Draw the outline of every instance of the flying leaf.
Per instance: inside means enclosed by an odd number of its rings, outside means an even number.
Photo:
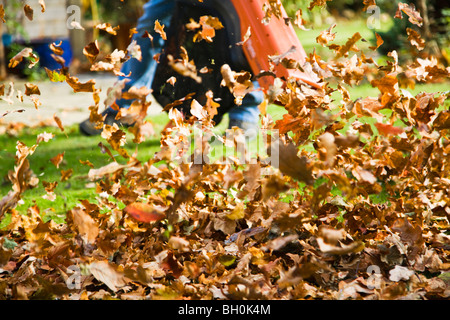
[[[72,169],[65,170],[61,170],[61,176],[60,181],[62,182],[66,181],[71,177],[73,173],[73,169],[71,168]]]
[[[82,30],[86,30],[85,29],[78,21],[74,20],[70,22],[70,26],[74,29]]]
[[[99,228],[98,224],[84,209],[78,206],[70,211],[74,224],[78,230],[79,233],[82,237],[85,242],[93,244],[99,234]]]
[[[279,168],[282,173],[298,180],[304,182],[311,185],[314,181],[312,174],[312,170],[310,166],[309,161],[305,156],[300,157],[297,155],[298,151],[297,147],[292,143],[285,143],[279,139],[271,143],[276,145],[268,147],[268,151],[271,157],[276,156],[278,157],[279,164]],[[277,152],[274,156],[271,150],[276,150]]]
[[[41,94],[39,89],[38,86],[30,83],[26,83],[25,86],[25,95],[29,96],[32,95],[39,95]]]
[[[68,76],[70,77],[66,77],[66,81],[72,88],[74,92],[94,92],[95,90],[95,86],[96,82],[92,79],[84,83],[79,82],[79,79],[73,76]]]
[[[236,205],[236,206],[231,212],[226,215],[227,218],[231,220],[237,220],[241,219],[245,217],[245,206],[243,202],[241,202]]]
[[[82,165],[86,165],[90,167],[90,168],[94,168],[94,166],[89,160],[85,160],[85,161],[80,159],[79,161]]]
[[[56,187],[57,187],[58,183],[57,181],[53,182],[50,182],[42,181],[42,183],[46,192],[48,193],[52,193]]]
[[[11,113],[16,112],[21,113],[27,111],[24,109],[16,109],[18,110],[8,111],[7,111],[0,115],[0,119]]]
[[[59,166],[61,163],[64,157],[65,152],[63,152],[61,153],[50,159],[50,161],[57,167],[55,168],[59,168]]]
[[[65,131],[64,126],[63,128],[62,122],[59,117],[55,114],[54,114],[53,118],[57,125],[59,129],[63,132]]]
[[[335,139],[334,135],[328,132],[326,132],[317,138],[317,142],[318,146],[322,149],[325,154],[325,163],[324,161],[325,166],[330,167],[334,165],[336,153],[337,153],[337,147],[335,143]]]
[[[36,144],[38,144],[43,141],[46,142],[47,142],[54,138],[54,134],[45,132],[41,133],[37,136]]]
[[[345,239],[346,235],[345,230],[341,229],[337,230],[327,226],[324,226],[319,229],[319,237],[317,238],[317,242],[321,251],[325,253],[337,255],[342,255],[350,253],[354,253],[359,252],[364,249],[364,244],[358,241],[347,244],[342,244],[341,241]]]
[[[149,38],[151,42],[152,40],[153,42],[153,36],[146,30],[142,36],[142,38]]]
[[[83,54],[87,57],[91,64],[93,64],[99,54],[99,48],[97,40],[94,40],[96,41],[90,43],[83,48]]]
[[[148,204],[140,202],[133,202],[125,207],[124,211],[129,214],[134,218],[139,221],[148,223],[153,222],[159,221],[165,218],[166,216],[164,212],[161,208]]]
[[[48,68],[44,67],[45,70],[50,80],[50,81],[55,82],[62,82],[66,81],[66,77],[65,75],[60,73],[56,70],[49,70]]]
[[[6,20],[4,19],[5,15],[5,11],[3,5],[4,4],[0,4],[0,19],[4,22],[2,23],[6,23]]]
[[[340,47],[336,55],[336,59],[337,58],[347,55],[349,50],[353,50],[357,51],[357,47],[356,49],[354,46],[362,37],[359,32],[357,32],[350,38],[347,41],[344,45]]]
[[[50,43],[49,46],[50,50],[55,54],[61,56],[64,54],[64,50],[60,47],[62,43],[61,41],[59,44],[54,43]]]
[[[423,20],[423,19],[420,15],[420,14],[415,8],[414,4],[409,4],[401,3],[402,2],[398,3],[397,10],[394,17],[399,19],[403,19],[402,14],[402,12],[406,14],[409,18],[408,20],[413,24],[420,26],[422,26]]]
[[[46,10],[46,5],[44,0],[39,0],[39,3],[41,7],[41,11],[43,14]]]
[[[407,28],[406,30],[408,37],[408,39],[412,45],[416,47],[419,50],[423,50],[425,47],[425,40],[423,40],[418,32],[410,28]]]
[[[329,42],[334,40],[336,35],[336,33],[332,33],[332,29],[336,27],[336,24],[334,23],[326,30],[322,31],[316,39],[316,42],[321,45],[325,47],[328,43]]]
[[[97,29],[102,30],[112,35],[117,35],[117,31],[119,28],[119,26],[113,28],[110,23],[101,23],[103,24],[98,24],[94,27]]]
[[[376,1],[374,0],[363,0],[363,2],[364,6],[363,11],[367,11],[369,7],[374,6],[376,6]]]
[[[236,44],[236,45],[241,46],[245,44],[247,42],[251,35],[251,29],[249,26],[244,36],[243,37],[242,41],[241,41],[237,43]]]
[[[142,55],[141,48],[137,43],[136,40],[133,40],[127,48],[128,55],[129,53],[131,57],[136,59],[139,61],[143,60],[142,59]]]
[[[398,135],[404,132],[404,131],[402,128],[393,126],[394,125],[389,124],[385,124],[377,122],[376,124],[375,122],[375,126],[379,132],[381,134],[385,136],[392,135]]]
[[[112,87],[108,88],[106,98],[104,102],[105,106],[108,107],[112,105],[116,100],[121,98],[122,96],[122,92],[125,87],[126,83],[130,81],[129,79],[124,79],[116,81]]]
[[[356,177],[358,181],[364,181],[369,183],[372,184],[376,183],[377,179],[376,178],[370,171],[362,169],[363,168],[357,167],[356,169],[352,170],[352,174]]]
[[[38,63],[39,59],[33,52],[34,51],[30,48],[24,48],[23,50],[18,53],[12,58],[10,60],[8,66],[10,68],[14,68],[25,58],[31,58],[28,67],[31,68]]]
[[[193,99],[191,103],[190,110],[191,114],[196,117],[200,121],[206,118],[208,115],[206,111],[203,107],[197,100]]]
[[[184,61],[174,60],[173,56],[169,55],[167,57],[169,66],[171,66],[173,70],[182,75],[186,77],[190,77],[198,83],[202,83],[202,78],[197,74],[197,70],[194,64],[190,63],[191,62]]]
[[[369,46],[370,49],[375,51],[376,50],[381,46],[384,42],[380,35],[379,34],[375,32],[376,40],[376,46]]]
[[[302,17],[303,14],[302,9],[300,9],[296,11],[295,16],[294,24],[299,28],[302,30],[306,31],[310,30],[305,27],[305,21]]]
[[[156,19],[155,23],[154,30],[161,36],[163,40],[167,40],[167,36],[164,30],[164,25],[161,25],[158,19],[157,21]]]
[[[23,9],[26,17],[29,18],[27,19],[31,21],[33,20],[33,16],[34,12],[30,5],[25,5]]]
[[[326,2],[332,0],[312,0],[312,1],[309,6],[308,9],[311,10],[316,6],[322,7],[326,6]]]

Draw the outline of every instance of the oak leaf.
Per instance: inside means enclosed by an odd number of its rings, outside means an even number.
[[[277,156],[279,163],[279,168],[282,173],[300,181],[302,181],[308,184],[312,184],[314,180],[311,167],[310,162],[306,156],[302,156],[300,157],[297,155],[298,151],[297,147],[292,143],[285,143],[279,139],[273,142],[276,146],[268,148],[268,152],[271,157]],[[271,150],[276,150],[279,152],[275,155],[273,155]]]
[[[401,3],[402,2],[398,3],[397,10],[394,17],[399,19],[403,19],[402,14],[402,12],[406,14],[409,18],[408,20],[413,24],[420,26],[422,26],[423,20],[423,19],[420,15],[420,14],[415,8],[414,4],[409,4]]]

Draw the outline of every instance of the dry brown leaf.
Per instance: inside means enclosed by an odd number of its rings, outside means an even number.
[[[76,207],[70,211],[73,221],[75,227],[77,228],[78,232],[82,237],[85,242],[90,244],[94,243],[96,239],[99,234],[99,227],[97,223],[82,207]]]
[[[129,55],[133,58],[138,59],[136,60],[140,61],[142,60],[142,56],[141,47],[137,44],[136,40],[133,40],[129,45],[127,48],[127,51]]]
[[[61,40],[59,44],[54,43],[50,43],[49,47],[51,51],[55,54],[59,56],[62,56],[64,54],[64,50],[60,47],[62,43],[62,41]]]
[[[236,44],[236,45],[241,46],[245,44],[251,36],[251,29],[249,26],[246,32],[243,37],[242,41],[241,41],[237,43]]]
[[[296,11],[294,23],[297,27],[301,29],[302,30],[307,31],[310,30],[306,28],[305,25],[306,22],[302,17],[303,14],[302,9],[300,9]]]
[[[310,161],[304,156],[299,157],[297,154],[298,150],[296,146],[292,143],[287,143],[287,144],[280,140],[276,140],[278,141],[272,142],[276,145],[274,147],[270,147],[268,151],[271,157],[276,156],[278,157],[279,164],[279,168],[282,173],[300,181],[302,181],[308,184],[312,184],[314,180],[312,173],[312,170],[310,166]],[[278,150],[278,154],[272,155],[270,149]]]
[[[125,168],[127,166],[123,165],[118,164],[120,163],[114,162],[109,163],[109,164],[97,169],[90,169],[88,173],[88,176],[90,180],[97,180],[107,175],[112,174],[116,172]]]
[[[406,30],[408,37],[408,39],[412,45],[416,47],[419,50],[423,50],[425,47],[425,40],[423,40],[418,32],[410,28],[407,28]]]
[[[326,2],[332,0],[312,0],[310,4],[309,5],[308,9],[311,10],[316,6],[322,7],[326,6]]]
[[[66,81],[72,88],[74,92],[95,92],[95,84],[96,84],[95,80],[91,79],[84,83],[79,82],[79,79],[73,76],[68,76],[67,78],[66,76]]]
[[[184,61],[174,60],[173,56],[169,55],[167,57],[169,66],[171,66],[173,70],[182,75],[182,76],[189,77],[196,81],[197,83],[201,83],[202,82],[202,78],[197,74],[197,70],[195,65],[187,61]]]
[[[95,61],[100,52],[97,40],[94,40],[96,41],[90,43],[83,48],[83,54],[87,57],[91,64],[93,64]]]
[[[2,3],[1,5],[0,3],[0,18],[4,24],[5,22],[6,24],[5,15],[5,10]]]
[[[119,28],[119,26],[113,27],[112,27],[110,23],[101,23],[103,24],[98,24],[94,27],[97,29],[102,30],[112,35],[117,35],[117,31]]]
[[[376,122],[378,123],[375,123],[375,126],[379,132],[381,134],[385,136],[392,135],[398,135],[404,132],[404,131],[402,128],[393,126],[394,125],[380,123]]]
[[[148,223],[151,222],[155,222],[167,218],[164,212],[164,208],[156,206],[149,204],[138,202],[133,202],[125,207],[124,212],[128,213],[135,219],[139,221]]]
[[[44,0],[39,0],[39,3],[41,7],[41,11],[43,14],[46,10],[46,5]]]
[[[194,98],[191,103],[190,110],[191,114],[201,121],[205,119],[208,115],[208,114],[201,104],[196,100]]]
[[[62,182],[66,181],[71,177],[73,173],[73,169],[69,169],[67,170],[61,170],[61,176],[60,181]]]
[[[322,226],[324,227],[319,228],[319,237],[317,238],[317,242],[320,250],[324,253],[338,255],[342,255],[350,253],[354,253],[359,252],[364,249],[364,243],[357,241],[358,242],[353,242],[347,245],[342,243],[346,236],[345,230],[341,229],[337,230],[326,226]]]
[[[125,277],[124,272],[119,270],[119,269],[116,265],[105,260],[106,261],[95,261],[89,264],[89,269],[93,276],[99,281],[105,284],[108,288],[114,292],[116,292],[127,284],[128,281]]]
[[[28,20],[32,21],[33,19],[34,12],[30,5],[26,4],[23,9],[26,17],[28,18]]]
[[[163,40],[167,40],[167,36],[164,30],[164,25],[161,25],[159,21],[160,20],[156,20],[155,22],[154,31],[158,33],[161,37]]]
[[[336,27],[336,24],[334,23],[326,30],[322,31],[316,39],[316,42],[324,47],[328,44],[328,42],[332,41],[335,39],[336,33],[332,33],[332,29]]]
[[[372,50],[377,50],[384,42],[380,35],[379,34],[375,32],[376,40],[376,46],[370,46],[369,48]]]
[[[28,68],[32,68],[39,60],[39,58],[34,54],[32,49],[30,48],[25,48],[17,54],[12,58],[10,60],[8,66],[10,68],[14,68],[25,58],[31,58],[29,64]]]
[[[59,129],[63,132],[65,131],[64,126],[63,127],[62,122],[59,117],[55,114],[54,114],[53,118],[57,125]]]
[[[29,96],[32,95],[39,95],[41,94],[39,89],[38,86],[30,83],[26,83],[25,86],[25,95]]]
[[[422,26],[423,20],[423,19],[420,15],[420,14],[415,8],[414,4],[409,4],[401,3],[402,2],[398,3],[397,10],[394,17],[400,19],[402,19],[402,12],[406,14],[409,18],[408,20],[413,24],[420,26],[418,27]]]
[[[61,163],[64,157],[65,153],[66,152],[63,152],[61,153],[50,159],[50,161],[57,167],[55,168],[59,168],[59,166]]]
[[[348,53],[348,51],[353,50],[358,51],[357,48],[354,47],[355,45],[362,37],[359,32],[357,32],[350,38],[347,41],[344,45],[340,47],[336,55],[336,58],[343,57],[341,56],[346,56]]]

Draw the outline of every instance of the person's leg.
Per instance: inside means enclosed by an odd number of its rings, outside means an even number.
[[[141,62],[136,59],[131,59],[124,63],[121,71],[127,75],[131,72],[130,77],[119,77],[119,80],[127,79],[131,80],[125,84],[124,92],[133,86],[138,88],[143,87],[151,88],[157,66],[157,62],[153,59],[154,55],[160,53],[164,45],[164,41],[160,35],[154,29],[155,20],[159,20],[160,24],[165,26],[165,32],[169,29],[170,22],[175,8],[175,0],[152,0],[144,5],[144,15],[139,19],[136,27],[137,31],[133,38],[141,48],[142,54]],[[117,105],[122,108],[128,108],[131,102],[130,100],[121,99],[116,101]],[[142,37],[146,31],[153,37],[152,41],[146,37]]]
[[[260,112],[258,106],[263,102],[264,96],[263,92],[259,90],[255,90],[245,96],[243,100],[241,105],[234,108],[229,111],[229,126],[230,130],[234,125],[244,130],[252,129],[257,131],[258,125]],[[255,89],[259,88],[258,82],[254,81]]]
[[[123,76],[118,78],[118,80],[129,79],[124,88],[123,93],[133,86],[139,88],[143,86],[150,88],[153,80],[157,64],[153,57],[155,54],[160,53],[164,45],[164,41],[158,33],[154,31],[155,20],[159,20],[160,24],[165,26],[165,30],[168,30],[175,6],[175,0],[151,0],[143,5],[144,13],[138,20],[136,28],[137,32],[132,39],[140,46],[142,54],[142,61],[132,58],[125,62],[120,71],[126,75],[130,74],[130,77]],[[95,125],[87,119],[80,124],[80,131],[86,135],[96,135],[101,133],[101,130],[95,129]],[[110,124],[114,123],[117,112],[108,105],[106,109],[102,114],[106,116],[105,123]],[[116,104],[121,108],[128,108],[132,101],[124,99],[117,99]],[[151,41],[148,37],[142,38],[146,31],[154,38]]]

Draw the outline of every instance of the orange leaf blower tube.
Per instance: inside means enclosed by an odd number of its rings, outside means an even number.
[[[281,3],[280,2],[278,8],[281,14],[280,18],[272,16],[269,22],[263,23],[265,16],[263,6],[268,0],[231,0],[232,3],[239,17],[241,33],[243,35],[247,33],[248,28],[250,28],[251,36],[243,45],[243,51],[254,74],[256,75],[263,71],[268,71],[271,67],[268,57],[278,55],[286,54],[286,57],[298,61],[302,66],[305,61],[306,57],[305,51]],[[273,70],[276,76],[286,78],[293,77],[317,88],[321,88],[308,74],[297,69],[288,69],[278,63]],[[262,76],[258,80],[263,90],[267,90],[274,81],[274,77],[270,76]]]

